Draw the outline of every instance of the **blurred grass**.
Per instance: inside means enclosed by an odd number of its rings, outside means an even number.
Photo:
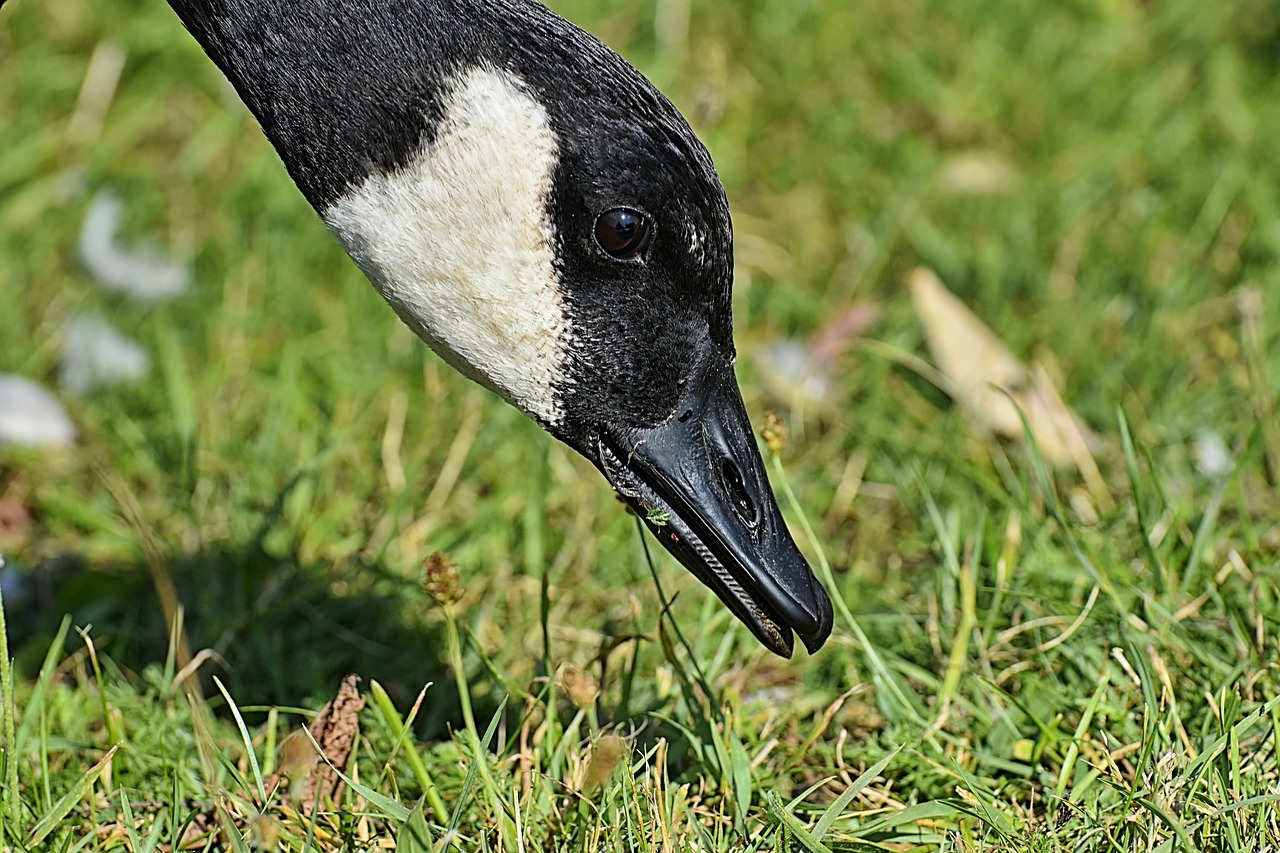
[[[54,384],[61,330],[76,311],[103,314],[159,360],[148,381],[68,401],[82,438],[59,456],[0,450],[0,495],[32,512],[0,542],[28,579],[22,601],[5,590],[11,651],[17,656],[19,805],[3,818],[6,843],[31,844],[31,830],[75,793],[49,838],[32,849],[140,850],[179,837],[222,802],[231,822],[264,847],[276,830],[284,849],[367,849],[418,824],[376,795],[409,807],[431,786],[456,810],[461,849],[1263,849],[1280,843],[1276,824],[1279,504],[1275,415],[1280,384],[1280,16],[1268,2],[843,4],[834,0],[554,4],[646,71],[686,112],[716,157],[738,228],[736,312],[749,409],[782,408],[792,431],[787,476],[834,566],[848,615],[817,657],[782,663],[760,650],[692,578],[661,556],[658,572],[693,655],[659,622],[660,604],[632,523],[589,466],[443,366],[412,339],[331,241],[248,116],[162,3],[10,0],[0,12],[0,369]],[[1097,457],[1117,510],[1099,514],[1070,474],[1047,475],[1026,448],[973,434],[963,410],[886,353],[923,353],[903,275],[914,265],[932,268],[1021,355],[1038,357],[1103,441]],[[303,816],[256,800],[245,747],[219,699],[211,735],[176,685],[151,568],[174,577],[193,649],[213,649],[201,673],[218,674],[244,714],[268,767],[291,713],[267,715],[266,706],[319,708],[348,670],[388,691],[363,715],[355,767],[365,788],[326,812],[309,834]],[[80,223],[92,192],[114,187],[126,199],[128,236],[192,260],[196,286],[175,303],[139,309],[97,289],[75,259]],[[783,337],[807,337],[851,300],[878,306],[879,346],[854,348],[840,361],[833,402],[822,412],[768,398],[761,380],[764,345]],[[422,559],[446,550],[457,560],[466,592],[446,613],[421,592]],[[584,785],[595,743],[609,730],[632,737],[632,771]],[[106,42],[125,51],[123,74],[110,98],[79,98],[91,55]],[[563,662],[583,666],[602,683],[599,701],[578,709],[552,678]],[[1195,466],[1197,437],[1216,434],[1231,449],[1233,473],[1216,481]],[[984,162],[1004,175],[988,193],[957,190],[957,174]],[[398,715],[435,681],[401,744]],[[425,811],[427,832],[438,838],[456,817]],[[101,776],[84,776],[122,738]],[[94,639],[93,656],[63,615]]]

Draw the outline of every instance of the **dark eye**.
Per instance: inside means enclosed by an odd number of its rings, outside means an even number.
[[[598,243],[607,253],[618,259],[629,260],[638,257],[649,244],[652,234],[652,225],[648,217],[636,210],[625,208],[616,208],[600,214],[595,227],[595,235]]]

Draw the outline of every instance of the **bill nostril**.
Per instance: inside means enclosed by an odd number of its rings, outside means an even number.
[[[759,510],[756,503],[748,491],[738,468],[733,461],[727,459],[722,462],[722,473],[725,485],[739,519],[749,528],[756,528],[759,523]]]

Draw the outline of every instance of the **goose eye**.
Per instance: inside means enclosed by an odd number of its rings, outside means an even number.
[[[649,218],[636,210],[625,208],[617,208],[602,213],[596,221],[595,234],[598,244],[610,255],[621,260],[629,260],[638,257],[649,244],[653,230]]]

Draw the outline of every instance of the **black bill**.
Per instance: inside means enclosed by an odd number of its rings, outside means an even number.
[[[713,356],[690,381],[670,421],[650,429],[602,427],[588,455],[668,550],[719,597],[765,646],[782,657],[792,656],[794,630],[811,654],[821,647],[832,631],[832,602],[799,551],[784,522],[769,485],[731,365]]]

